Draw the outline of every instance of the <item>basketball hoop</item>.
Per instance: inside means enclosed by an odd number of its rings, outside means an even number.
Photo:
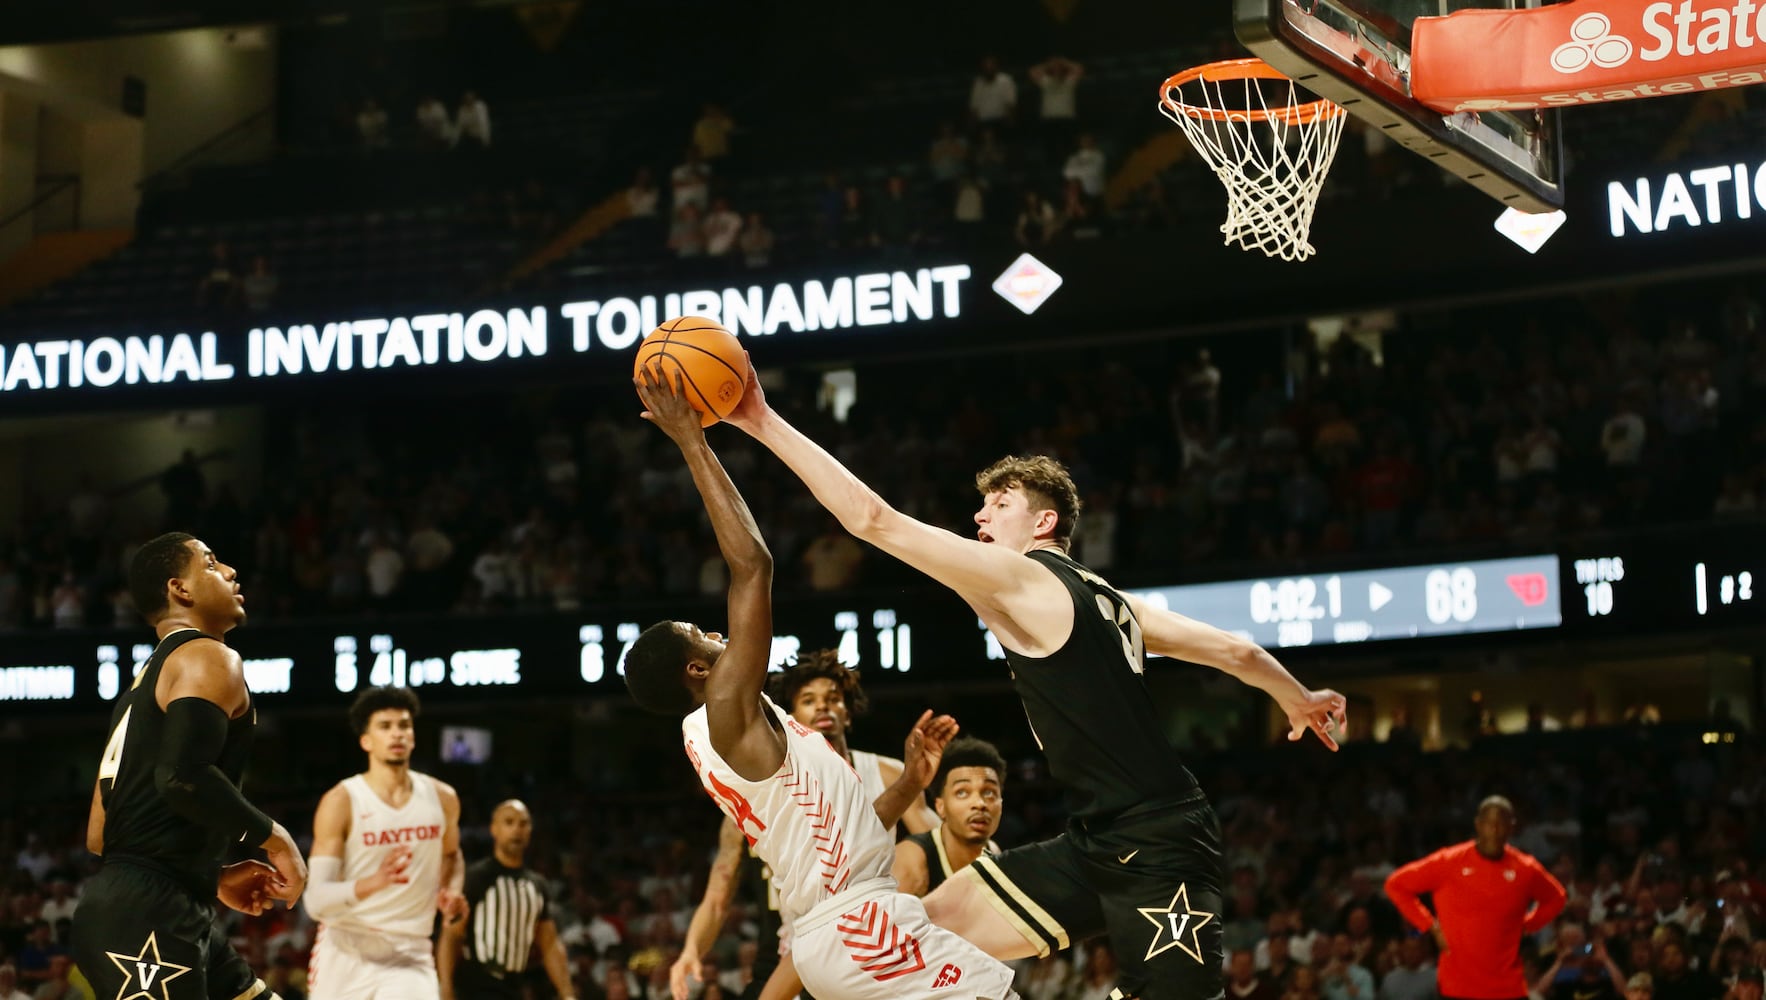
[[[1160,111],[1178,124],[1227,190],[1228,214],[1220,229],[1227,243],[1291,261],[1305,260],[1315,252],[1307,237],[1323,182],[1338,148],[1346,118],[1343,108],[1325,99],[1302,102],[1296,83],[1258,58],[1245,58],[1206,64],[1169,77],[1160,88]]]

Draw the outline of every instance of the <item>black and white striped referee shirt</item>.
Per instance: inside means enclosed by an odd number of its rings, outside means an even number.
[[[552,918],[549,896],[544,879],[531,869],[506,867],[493,856],[470,865],[466,870],[464,892],[470,906],[470,916],[464,942],[465,956],[493,978],[499,979],[525,971],[534,941],[536,922]]]

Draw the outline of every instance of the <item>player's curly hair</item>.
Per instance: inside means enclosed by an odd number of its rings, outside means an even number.
[[[833,682],[840,691],[849,716],[856,719],[868,710],[868,699],[860,683],[860,671],[849,668],[839,661],[837,651],[833,649],[821,649],[800,653],[791,665],[785,668],[772,682],[773,698],[783,708],[789,712],[797,694],[811,680],[825,678]]]
[[[170,579],[182,577],[196,555],[189,543],[195,540],[193,535],[182,532],[168,532],[145,542],[132,558],[129,570],[129,587],[132,600],[140,614],[150,623],[156,622],[170,607],[165,585]]]
[[[686,667],[694,651],[687,637],[672,621],[664,620],[651,625],[634,642],[624,658],[624,673],[627,689],[640,707],[656,714],[683,716],[695,710],[695,698],[686,683]]]
[[[941,797],[950,774],[954,769],[964,767],[981,767],[994,769],[1003,787],[1007,772],[1007,764],[1001,753],[992,743],[967,736],[952,740],[944,750],[939,767],[928,790],[933,798]]]
[[[362,690],[354,700],[349,710],[348,717],[353,732],[359,736],[365,733],[374,714],[386,710],[407,710],[414,721],[421,714],[420,700],[414,691],[407,687],[377,686]]]
[[[1054,510],[1058,515],[1053,539],[1064,552],[1070,551],[1072,539],[1082,507],[1078,490],[1069,472],[1063,464],[1049,455],[1008,456],[979,472],[975,478],[976,488],[983,495],[1016,487],[1023,489],[1034,504]]]

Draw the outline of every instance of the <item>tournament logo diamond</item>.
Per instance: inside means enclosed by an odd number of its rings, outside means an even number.
[[[991,289],[1026,315],[1036,311],[1063,283],[1062,276],[1029,253],[1022,253],[993,283]]]

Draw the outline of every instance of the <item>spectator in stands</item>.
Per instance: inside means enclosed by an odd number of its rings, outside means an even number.
[[[416,105],[415,116],[419,146],[428,149],[440,149],[450,147],[454,143],[453,126],[446,108],[442,101],[433,94],[427,94]]]
[[[1040,194],[1030,190],[1025,196],[1014,229],[1014,237],[1019,244],[1026,247],[1036,247],[1046,245],[1054,234],[1057,221],[1054,210]]]
[[[66,878],[56,878],[49,881],[50,898],[43,903],[39,912],[39,917],[53,926],[64,920],[71,920],[78,907],[79,899],[73,894],[71,882]]]
[[[1093,209],[1091,200],[1086,197],[1079,180],[1068,180],[1063,189],[1063,203],[1059,211],[1056,227],[1058,234],[1066,238],[1085,240],[1094,239],[1102,235],[1097,212]]]
[[[676,212],[669,231],[668,246],[679,260],[692,260],[702,258],[706,251],[706,234],[699,208],[690,203],[680,207]]]
[[[65,629],[81,628],[87,624],[86,595],[85,590],[78,580],[73,570],[64,570],[60,581],[50,595],[53,627]]]
[[[1119,969],[1108,939],[1100,937],[1093,940],[1086,945],[1086,962],[1074,990],[1068,995],[1074,1000],[1107,1000],[1115,991],[1115,979]]]
[[[707,103],[692,130],[692,144],[706,162],[715,162],[726,157],[730,151],[730,136],[736,129],[735,122],[721,106],[715,103]]]
[[[651,219],[656,216],[659,197],[659,192],[649,167],[639,167],[634,176],[632,184],[628,187],[626,195],[628,218],[639,219]]]
[[[1581,944],[1573,953],[1560,949],[1554,962],[1534,983],[1534,988],[1550,1000],[1619,1000],[1622,989],[1626,987],[1626,978],[1607,951],[1604,938],[1597,936],[1592,942]],[[1563,976],[1564,970],[1570,972],[1570,979]]]
[[[1721,985],[1703,972],[1691,966],[1683,942],[1671,937],[1657,948],[1656,964],[1653,970],[1654,1000],[1705,1000],[1721,993]]]
[[[712,171],[710,166],[705,162],[696,145],[690,145],[685,152],[683,162],[675,167],[671,173],[672,207],[677,216],[682,209],[690,206],[701,212],[707,207],[709,200],[709,190]]]
[[[372,98],[368,98],[364,102],[356,117],[356,128],[363,149],[370,151],[384,149],[390,144],[387,112]]]
[[[1739,473],[1731,473],[1724,476],[1723,485],[1713,504],[1712,515],[1719,519],[1738,519],[1750,517],[1759,510],[1757,495],[1746,476]]]
[[[770,266],[775,243],[775,235],[766,225],[760,212],[751,212],[742,228],[738,243],[743,256],[744,265],[751,269],[762,269]]]
[[[196,291],[196,304],[198,309],[217,312],[229,310],[236,304],[239,293],[239,280],[232,267],[230,246],[224,241],[217,241],[211,249],[211,261],[207,271],[198,283]]]
[[[270,269],[267,257],[261,254],[253,257],[252,268],[240,282],[241,292],[246,307],[252,314],[261,314],[267,312],[273,305],[279,286],[279,278]]]
[[[861,190],[855,185],[848,185],[843,192],[837,231],[837,245],[843,249],[854,250],[867,248],[872,245],[874,233]]]
[[[1085,73],[1081,63],[1062,57],[1053,57],[1029,69],[1028,76],[1041,92],[1039,119],[1045,149],[1052,157],[1071,147],[1077,122],[1077,85]]]
[[[1379,987],[1378,1000],[1435,1000],[1438,996],[1435,967],[1429,959],[1423,938],[1412,936],[1400,943],[1398,962],[1385,976]]]
[[[193,450],[185,448],[179,461],[166,469],[160,476],[160,490],[165,499],[165,508],[168,515],[186,516],[189,511],[204,509],[206,495],[206,481],[201,469],[200,461]]]
[[[1349,935],[1340,933],[1331,940],[1330,957],[1319,972],[1324,1000],[1374,1000],[1376,994],[1372,973],[1355,959],[1355,946]]]
[[[886,256],[895,257],[905,255],[921,238],[918,210],[907,191],[905,180],[899,175],[892,175],[887,179],[884,192],[872,209],[872,241],[882,248]]]
[[[478,148],[487,148],[491,145],[492,133],[491,119],[487,103],[472,90],[468,90],[463,93],[456,115],[454,129],[454,142],[456,146],[463,144]]]
[[[1088,133],[1080,135],[1077,148],[1067,157],[1063,170],[1063,178],[1078,181],[1087,197],[1094,199],[1101,198],[1105,191],[1106,173],[1106,157],[1098,147],[1095,138]]]
[[[972,158],[975,175],[987,186],[997,185],[1004,177],[1008,164],[1008,154],[995,129],[991,128],[983,128],[979,133]]]
[[[961,229],[976,229],[986,219],[986,184],[972,173],[964,176],[958,184],[953,207],[953,219]]]
[[[0,1000],[33,1000],[30,996],[18,989],[18,975],[16,967],[11,964],[0,964]]]
[[[53,974],[51,970],[53,959],[66,955],[66,950],[54,940],[52,925],[48,921],[38,919],[33,924],[23,946],[18,952],[17,959],[20,978],[28,986],[34,987],[50,980]]]
[[[1619,399],[1612,414],[1602,427],[1600,442],[1609,472],[1632,469],[1641,462],[1647,438],[1647,428],[1632,395],[1628,393]]]
[[[979,71],[972,83],[969,101],[969,108],[972,119],[979,126],[998,128],[1010,127],[1016,109],[1017,86],[1010,74],[1002,70],[996,57],[989,55],[981,60]]]
[[[853,538],[836,522],[829,520],[819,535],[811,541],[803,553],[802,561],[808,586],[813,590],[823,592],[846,589],[856,582],[864,557],[864,552]]]
[[[706,256],[722,259],[732,254],[743,226],[742,216],[730,207],[727,199],[720,197],[713,201],[712,211],[705,217],[703,224]]]
[[[382,610],[390,610],[399,594],[405,571],[405,559],[384,532],[372,531],[369,536],[364,568],[371,605]]]
[[[1259,976],[1255,967],[1255,959],[1251,950],[1238,949],[1230,952],[1226,996],[1230,1000],[1279,1000],[1280,992],[1274,984]]]
[[[938,136],[932,141],[928,153],[928,163],[931,175],[936,182],[948,185],[962,177],[968,166],[969,146],[967,140],[961,136],[953,125],[947,122],[940,125]]]
[[[57,954],[50,963],[48,976],[37,988],[33,995],[33,1000],[96,1000],[90,991],[70,981],[73,965],[71,958],[65,954]]]

